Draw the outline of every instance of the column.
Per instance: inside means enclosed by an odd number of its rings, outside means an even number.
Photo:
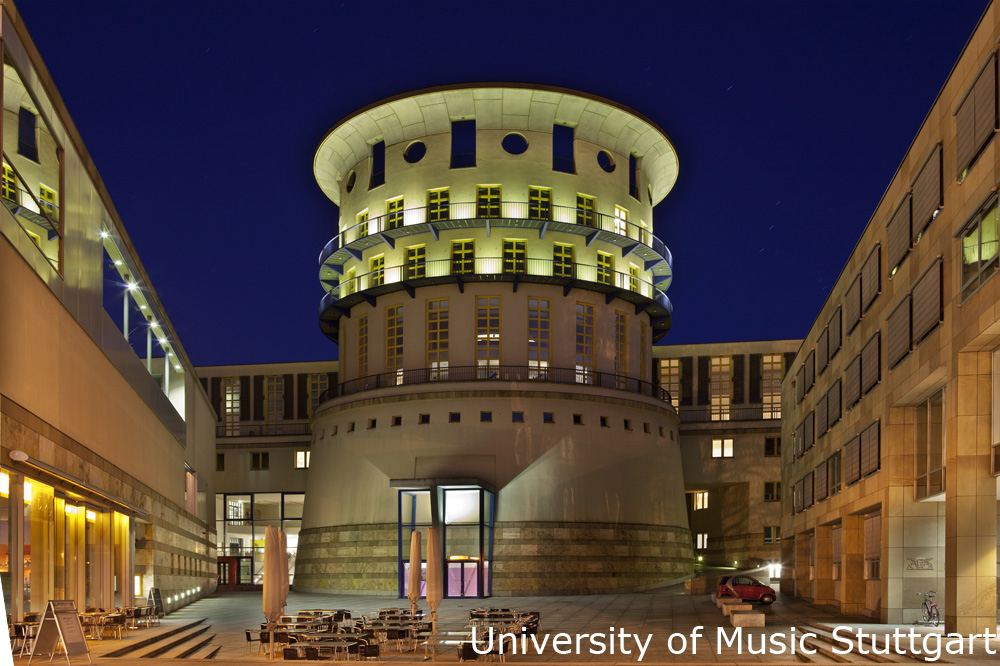
[[[833,549],[832,526],[817,526],[815,536],[814,602],[818,604],[834,604],[833,564]]]
[[[842,549],[841,572],[841,613],[861,616],[864,612],[866,596],[866,582],[864,576],[864,526],[863,515],[842,515],[841,545]]]
[[[811,533],[800,533],[796,535],[795,544],[795,597],[811,599],[813,595],[812,592],[812,582],[809,577],[810,569],[810,551]]]

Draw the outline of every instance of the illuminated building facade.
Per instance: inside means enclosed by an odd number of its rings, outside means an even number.
[[[968,634],[997,630],[997,538],[1000,459],[1000,356],[998,255],[997,185],[1000,175],[997,129],[997,44],[1000,39],[1000,12],[991,3],[950,74],[791,365],[784,384],[782,546],[786,570],[781,590],[854,615],[865,614],[886,622],[909,623],[920,619],[921,593],[935,589],[947,631]]]
[[[2,177],[0,184],[0,370],[0,575],[6,608],[15,620],[43,610],[48,599],[75,599],[79,608],[128,606],[154,586],[159,587],[168,612],[211,591],[215,580],[214,505],[207,501],[214,493],[214,420],[212,410],[91,159],[14,5],[7,1],[0,12],[3,60]]]
[[[652,207],[673,188],[677,158],[667,136],[649,120],[613,102],[568,90],[511,84],[478,84],[421,91],[372,104],[333,126],[318,148],[313,168],[321,188],[340,209],[339,232],[321,252],[321,328],[340,348],[340,380],[313,417],[311,457],[295,581],[296,589],[405,592],[411,531],[440,526],[448,597],[639,590],[681,579],[691,573],[692,554],[681,480],[677,414],[654,381],[651,347],[670,327],[671,256],[652,232]]]

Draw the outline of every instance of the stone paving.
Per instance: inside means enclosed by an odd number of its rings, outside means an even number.
[[[801,635],[806,632],[824,633],[806,623],[847,627],[842,632],[892,632],[895,626],[873,624],[862,619],[845,617],[794,599],[779,598],[771,607],[754,606],[766,615],[767,626],[763,629],[743,629],[743,654],[717,640],[720,627],[731,637],[735,630],[707,595],[686,595],[682,586],[645,593],[609,595],[549,597],[498,597],[490,599],[445,599],[439,610],[438,631],[461,630],[467,626],[469,609],[486,606],[541,612],[541,623],[537,641],[550,640],[539,655],[528,638],[528,654],[507,655],[510,662],[557,662],[566,664],[599,662],[603,665],[636,662],[641,657],[634,638],[625,639],[620,634],[637,635],[645,647],[642,664],[724,664],[873,663],[889,661],[908,664],[923,663],[917,658],[899,655],[867,657],[856,652],[841,656],[832,653],[832,648],[842,646],[811,638],[810,643],[826,649],[826,654],[802,654]],[[158,646],[144,647],[124,657],[105,657],[113,651],[202,619],[211,626],[201,639],[214,635],[211,644],[182,660],[176,656],[199,641],[192,641],[165,653],[156,660],[181,663],[200,661],[215,650],[214,663],[267,662],[266,656],[258,655],[256,642],[248,655],[244,629],[260,626],[262,597],[260,592],[238,592],[207,597],[170,614],[159,627],[132,631],[123,639],[89,642],[94,663],[127,665],[151,663],[142,656]],[[367,613],[383,608],[409,607],[408,601],[391,596],[369,596],[292,592],[289,596],[286,613],[312,608],[342,608]],[[940,663],[997,665],[1000,655],[986,655],[983,639],[975,640],[973,656],[942,654]],[[425,660],[423,647],[414,652],[400,653],[386,649],[381,661],[414,662]],[[929,647],[943,634],[943,628],[904,626],[899,626],[901,632],[917,631],[916,649],[919,653],[924,634],[933,634]],[[458,662],[456,649],[452,647],[438,650],[436,661]],[[572,643],[557,646],[571,654],[557,654],[552,643],[558,633],[570,634]],[[758,649],[766,638],[769,648],[765,654],[748,654],[747,641]],[[615,628],[614,654],[610,654],[607,636]],[[577,634],[587,634],[580,644],[582,654],[575,654]],[[28,657],[14,657],[14,664],[28,664]],[[990,649],[1000,651],[1000,641],[992,639]],[[86,663],[86,657],[74,656],[72,664]],[[691,635],[699,625],[701,636],[692,642]],[[797,648],[793,655],[789,646],[794,635]],[[590,654],[590,650],[602,649],[605,654]],[[885,637],[879,637],[877,644],[881,648]],[[622,655],[622,646],[632,653]],[[428,610],[424,600],[418,607]]]

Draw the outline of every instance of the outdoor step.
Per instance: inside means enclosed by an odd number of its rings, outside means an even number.
[[[216,635],[212,634],[202,641],[178,654],[176,658],[181,658],[183,659],[188,658],[197,653],[210,644]]]
[[[197,626],[206,621],[206,617],[196,621],[180,626],[166,630],[127,646],[104,655],[104,657],[109,658],[123,657],[143,648],[148,647],[166,639],[180,634]],[[140,631],[151,631],[149,630],[137,630]]]
[[[208,625],[196,631],[186,635],[165,645],[159,647],[145,654],[141,655],[141,658],[153,658],[158,657],[173,649],[190,641],[207,632],[212,626]]]

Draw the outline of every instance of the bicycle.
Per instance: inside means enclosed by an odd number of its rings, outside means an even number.
[[[923,595],[923,600],[921,610],[921,618],[920,623],[936,626],[940,623],[940,618],[938,606],[934,599],[936,591],[932,590],[924,593],[918,593],[918,596]]]

